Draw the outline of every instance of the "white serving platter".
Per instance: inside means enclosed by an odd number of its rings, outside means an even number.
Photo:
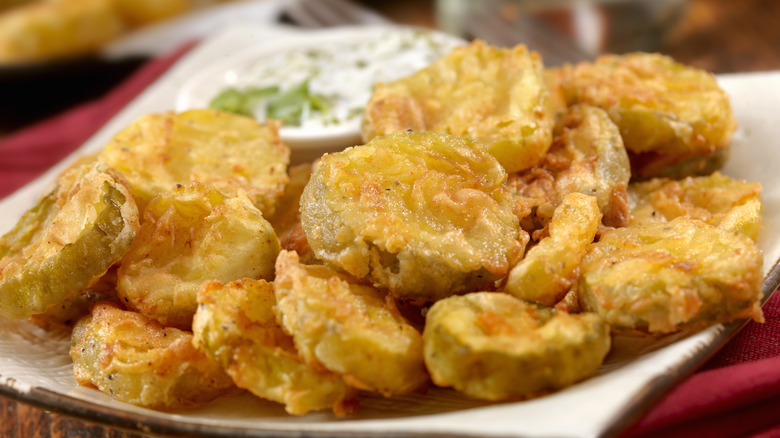
[[[54,411],[113,426],[157,434],[236,436],[307,436],[311,437],[350,436],[560,437],[614,436],[631,425],[669,390],[706,361],[736,333],[743,323],[716,326],[688,337],[674,336],[652,341],[616,337],[613,351],[597,376],[559,392],[533,400],[492,404],[473,400],[447,389],[433,389],[424,394],[387,399],[369,395],[361,398],[361,410],[357,414],[340,418],[328,413],[315,413],[297,417],[287,415],[281,406],[246,395],[220,399],[195,411],[157,412],[116,401],[98,391],[78,386],[73,378],[68,335],[46,332],[27,322],[13,322],[0,318],[0,394]],[[732,156],[722,172],[735,177],[763,183],[764,225],[758,244],[764,252],[765,300],[780,282],[776,261],[780,258],[780,172],[775,171],[780,154],[776,131],[779,120],[774,109],[780,101],[780,71],[720,76],[719,82],[732,98],[732,105],[740,125],[732,147]],[[307,33],[280,27],[236,27],[209,38],[190,52],[68,158],[35,181],[0,202],[0,234],[10,229],[23,212],[35,204],[37,197],[61,170],[82,154],[98,151],[122,128],[144,113],[174,110],[181,88],[199,72],[249,45],[270,46],[321,37],[323,33]],[[358,39],[366,28],[342,28],[335,32],[351,33]]]

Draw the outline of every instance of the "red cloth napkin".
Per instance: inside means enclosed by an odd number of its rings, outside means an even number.
[[[762,324],[751,322],[745,327],[697,373],[680,384],[624,435],[634,438],[655,437],[673,438],[710,437],[714,438],[751,436],[758,437],[780,437],[780,292],[776,292],[763,307],[766,322]]]
[[[764,307],[766,323],[762,324],[751,322],[700,371],[680,384],[628,431],[624,435],[628,437],[735,437],[748,435],[761,438],[780,437],[780,291]],[[16,133],[0,141],[0,199],[45,171],[79,146],[188,50],[188,46],[170,55],[151,61],[113,91],[101,99],[81,106]]]

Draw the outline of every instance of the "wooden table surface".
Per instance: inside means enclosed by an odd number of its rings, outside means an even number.
[[[780,0],[691,0],[683,18],[668,34],[658,51],[671,55],[678,61],[717,73],[745,72],[780,69]],[[6,398],[0,397],[0,437],[100,437],[127,438],[144,436],[136,433],[123,431],[48,412],[38,408]],[[396,22],[431,27],[435,26],[432,1],[412,0],[383,1],[379,0],[361,0],[364,4],[375,9]]]

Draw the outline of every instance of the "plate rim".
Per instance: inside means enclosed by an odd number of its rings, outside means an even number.
[[[184,422],[161,418],[134,412],[119,410],[36,386],[31,387],[28,391],[16,389],[6,381],[0,381],[0,395],[57,413],[117,428],[150,434],[186,434],[194,436],[240,437],[305,437],[320,438],[356,435],[378,438],[393,436],[412,437],[422,435],[429,437],[441,436],[470,438],[483,435],[465,432],[411,431],[399,431],[387,432],[371,430],[356,431],[344,430],[306,430],[271,427],[266,428],[214,425],[192,422]],[[747,324],[750,320],[741,320],[724,325],[724,329],[717,334],[713,341],[697,350],[671,373],[665,373],[647,382],[634,397],[637,402],[627,404],[616,412],[597,436],[608,438],[619,436],[634,424],[678,384],[687,378],[713,356]],[[772,297],[780,285],[780,259],[772,267],[762,282],[762,306]]]

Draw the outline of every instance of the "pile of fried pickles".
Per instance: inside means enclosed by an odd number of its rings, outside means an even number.
[[[418,392],[436,384],[486,401],[521,400],[549,394],[595,375],[610,352],[613,334],[644,337],[697,331],[712,325],[748,318],[761,322],[762,253],[755,244],[761,224],[761,185],[728,177],[717,171],[727,158],[736,123],[728,99],[712,75],[656,54],[607,55],[590,62],[546,70],[538,54],[523,47],[499,48],[477,41],[460,47],[420,71],[391,83],[378,83],[366,107],[362,128],[365,143],[323,156],[313,163],[290,165],[290,150],[279,138],[279,123],[211,109],[145,115],[117,134],[101,151],[72,165],[0,241],[0,315],[8,319],[29,320],[48,330],[72,329],[71,354],[76,381],[125,402],[154,409],[178,410],[244,391],[281,404],[290,415],[325,409],[346,416],[358,408],[362,392],[390,397]]]

